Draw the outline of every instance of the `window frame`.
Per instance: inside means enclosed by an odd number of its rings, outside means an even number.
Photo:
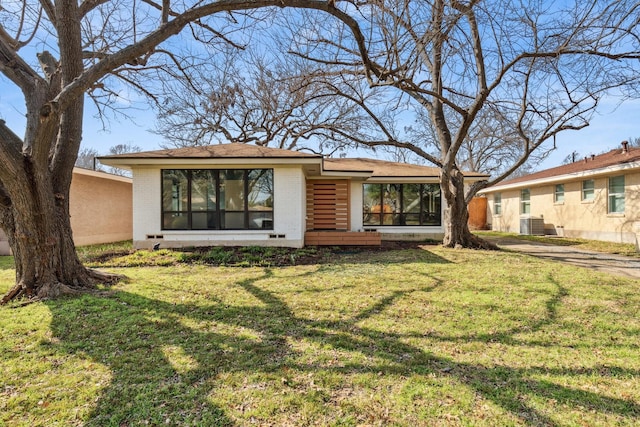
[[[526,189],[521,189],[520,194],[520,214],[523,215],[530,215],[531,213],[531,192],[529,188],[524,188]],[[527,197],[525,200],[524,196],[526,192]]]
[[[608,178],[608,195],[607,210],[608,214],[624,214],[625,210],[625,175],[619,175],[617,176],[613,176]],[[612,181],[615,179],[622,179],[622,192],[612,192]],[[613,202],[612,204],[612,197],[615,200],[621,201],[621,210],[612,210],[612,206],[617,203]]]
[[[591,202],[595,200],[595,180],[593,179],[586,179],[588,180],[583,180],[581,184],[581,201],[586,202]],[[591,183],[591,187],[587,187],[586,185],[587,183]]]
[[[439,183],[413,183],[409,182],[397,183],[388,183],[363,183],[362,213],[363,227],[442,227],[442,195]],[[420,201],[418,212],[408,210],[416,207],[405,206],[405,186],[419,185],[417,194]],[[379,186],[377,205],[379,212],[373,212],[366,205],[367,200],[365,186]],[[397,199],[400,206],[390,211],[386,211],[385,195],[384,186],[392,186],[397,195]],[[428,194],[436,193],[437,189],[437,197],[429,198]],[[418,224],[410,223],[412,218],[418,220]],[[390,217],[391,223],[386,222]],[[432,206],[434,210],[428,210]],[[377,222],[373,221],[377,216]]]
[[[161,230],[166,231],[217,231],[240,230],[274,230],[274,191],[273,187],[274,173],[273,168],[231,169],[194,169],[172,168],[170,169],[161,169],[160,177],[161,183],[161,205],[160,210]],[[268,171],[271,175],[271,193],[267,199],[271,198],[271,209],[263,212],[270,212],[270,218],[263,218],[262,228],[251,226],[252,213],[261,212],[260,210],[251,209],[249,198],[251,192],[249,178],[253,171]],[[182,172],[186,180],[186,207],[179,210],[165,208],[166,191],[170,190],[165,188],[165,173],[170,171]],[[198,210],[193,208],[193,192],[194,172],[202,172],[208,172],[214,183],[215,205],[212,209],[208,208]],[[224,192],[222,187],[223,175],[225,171],[242,172],[242,210],[237,209],[228,211],[225,207]],[[226,213],[240,213],[242,217],[242,227],[225,227],[225,217]],[[174,215],[173,218],[186,217],[186,223],[184,227],[172,227],[166,225],[167,215]],[[207,215],[207,227],[194,227],[194,217],[196,215]],[[172,200],[175,199],[171,188]],[[210,214],[213,220],[209,220]]]

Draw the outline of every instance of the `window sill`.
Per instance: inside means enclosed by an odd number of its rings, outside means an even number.
[[[562,206],[566,203],[564,202],[554,202],[554,206]]]
[[[592,199],[590,200],[582,200],[581,203],[584,204],[594,204],[595,202],[596,201]]]
[[[609,218],[624,218],[625,216],[625,214],[623,213],[608,213],[607,216]]]

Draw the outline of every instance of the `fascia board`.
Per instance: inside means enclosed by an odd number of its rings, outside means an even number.
[[[547,184],[561,183],[613,174],[617,172],[624,172],[636,169],[640,169],[640,162],[632,162],[630,163],[620,164],[612,166],[584,171],[532,180],[526,181],[521,181],[513,184],[499,185],[482,190],[481,193],[489,193],[529,187],[535,187]]]
[[[332,177],[355,178],[366,178],[370,177],[373,172],[371,171],[330,171],[322,170],[321,175],[323,177]]]
[[[404,176],[400,177],[396,176],[388,177],[382,177],[378,176],[376,177],[372,177],[367,180],[366,179],[366,183],[439,183],[439,178],[434,176],[427,177],[411,176]]]
[[[73,167],[73,173],[76,174],[94,177],[97,178],[110,180],[123,182],[127,183],[131,183],[132,179],[128,177],[121,176],[101,171],[96,171],[79,167]]]
[[[107,158],[103,159],[99,158],[99,161],[103,164],[110,166],[124,167],[130,169],[139,166],[165,166],[169,165],[218,167],[219,166],[237,166],[241,165],[245,166],[267,166],[282,165],[299,166],[313,164],[320,164],[320,158],[296,159],[274,158]]]

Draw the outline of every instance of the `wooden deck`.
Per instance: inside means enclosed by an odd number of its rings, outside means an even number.
[[[381,246],[381,234],[378,232],[359,232],[337,231],[307,231],[305,234],[305,245],[312,246]]]

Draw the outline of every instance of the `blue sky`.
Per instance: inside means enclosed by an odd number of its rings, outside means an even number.
[[[584,156],[600,153],[620,146],[621,141],[634,137],[640,137],[640,100],[625,101],[621,104],[617,98],[609,98],[600,104],[598,111],[593,118],[590,126],[579,131],[569,131],[559,135],[556,141],[556,150],[536,169],[543,169],[559,165],[565,157],[571,154],[574,150]],[[106,154],[110,147],[119,144],[128,144],[140,146],[144,150],[159,149],[163,141],[161,137],[148,131],[154,127],[155,117],[153,111],[137,108],[129,111],[134,121],[111,119],[107,130],[102,130],[102,122],[95,118],[95,110],[89,101],[86,105],[84,127],[83,146],[94,148],[101,154]],[[21,94],[6,79],[0,78],[0,116],[14,132],[21,136],[24,134],[24,107]]]

